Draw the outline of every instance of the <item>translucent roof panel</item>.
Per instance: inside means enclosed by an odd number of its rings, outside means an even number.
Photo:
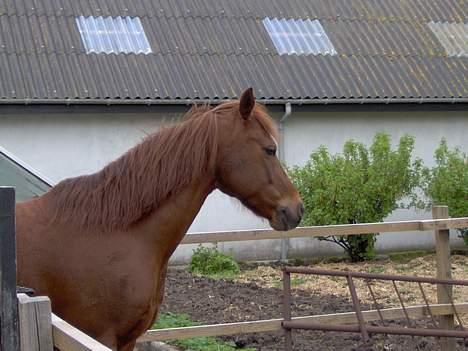
[[[121,53],[148,54],[152,51],[141,23],[140,18],[136,17],[88,17],[80,16],[76,18],[77,26],[87,53],[95,53],[116,54]]]
[[[268,18],[264,18],[263,23],[277,51],[281,55],[336,55],[337,53],[332,43],[323,28],[319,20],[286,19]]]
[[[52,182],[43,177],[2,148],[0,146],[0,186],[14,186],[16,189],[16,201],[22,201],[36,197],[41,195],[48,191],[52,185]]]
[[[468,23],[453,23],[443,22],[445,23],[437,22],[428,22],[428,26],[437,38],[447,53],[448,57],[468,57]]]

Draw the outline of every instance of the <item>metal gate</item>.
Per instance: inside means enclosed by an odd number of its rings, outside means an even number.
[[[285,331],[285,350],[289,351],[293,350],[292,330],[295,329],[361,333],[363,340],[368,341],[371,334],[392,334],[416,336],[426,336],[450,338],[468,338],[468,332],[465,328],[452,296],[452,286],[468,286],[468,281],[462,280],[428,278],[381,274],[328,270],[310,268],[284,267],[283,272],[283,291],[284,295],[283,314],[284,320],[282,324]],[[335,324],[321,324],[291,319],[291,273],[340,277],[346,278],[355,314],[358,323],[353,325]],[[373,290],[371,282],[376,280],[385,281],[391,281],[396,295],[398,299],[406,321],[406,327],[392,327],[387,324]],[[417,284],[425,304],[427,313],[431,320],[432,328],[416,328],[413,323],[396,282],[411,282]],[[447,301],[451,304],[451,312],[455,316],[458,323],[457,330],[443,328],[433,315],[432,310],[434,305],[430,306],[423,284],[430,284],[437,285],[438,290],[445,292]],[[366,324],[355,284],[355,279],[363,279],[375,306],[382,326],[374,326]]]

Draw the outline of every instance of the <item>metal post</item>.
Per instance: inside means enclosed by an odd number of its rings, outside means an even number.
[[[363,317],[362,312],[356,290],[353,280],[352,276],[349,273],[347,276],[347,280],[350,293],[352,298],[353,304],[358,322],[360,331],[364,341],[367,342],[369,341],[369,335],[367,331],[365,322]]]
[[[292,112],[292,107],[290,103],[285,103],[285,111],[279,122],[279,137],[280,137],[278,149],[278,156],[281,163],[286,164],[285,149],[285,122],[290,116]],[[286,262],[288,258],[288,254],[290,243],[290,239],[286,237],[281,240],[281,262]]]
[[[442,279],[451,279],[450,248],[449,233],[449,229],[435,230],[436,251],[437,273],[437,278]],[[439,304],[451,303],[452,299],[452,285],[442,284],[437,284],[437,300]],[[444,219],[449,218],[448,207],[446,206],[434,206],[432,209],[433,219]],[[439,317],[439,324],[440,328],[449,330],[454,328],[454,314]],[[455,351],[456,344],[454,339],[446,338],[440,338],[441,351]]]
[[[18,303],[16,293],[16,247],[15,224],[15,189],[11,187],[0,187],[0,351],[19,351],[19,333],[18,310]]]

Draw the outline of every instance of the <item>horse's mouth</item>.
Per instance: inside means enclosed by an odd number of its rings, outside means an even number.
[[[304,211],[304,207],[302,203],[300,203],[296,206],[292,206],[288,207],[284,206],[278,206],[276,210],[274,215],[270,221],[270,225],[271,225],[273,229],[280,231],[287,231],[296,228],[299,224],[302,218]]]
[[[271,226],[274,230],[281,231],[287,231],[294,228],[295,227],[290,227],[287,222],[284,218],[280,218],[279,220],[276,218],[269,220],[270,227]]]

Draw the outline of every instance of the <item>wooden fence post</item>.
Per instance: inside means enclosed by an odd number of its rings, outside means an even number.
[[[21,351],[53,351],[52,328],[52,315],[50,299],[46,296],[30,297],[25,294],[18,294],[19,305],[20,342]]]
[[[437,278],[444,279],[451,279],[450,247],[449,229],[435,230],[436,253],[437,273]],[[437,285],[437,300],[438,304],[451,303],[453,288],[451,285]],[[433,218],[436,219],[444,219],[449,218],[448,207],[446,206],[433,206],[432,210]],[[440,316],[439,322],[442,329],[454,329],[454,314],[449,315]],[[440,338],[441,351],[455,351],[455,338]]]
[[[0,351],[19,351],[19,338],[18,309],[16,291],[16,247],[15,224],[15,189],[11,187],[0,187]]]

